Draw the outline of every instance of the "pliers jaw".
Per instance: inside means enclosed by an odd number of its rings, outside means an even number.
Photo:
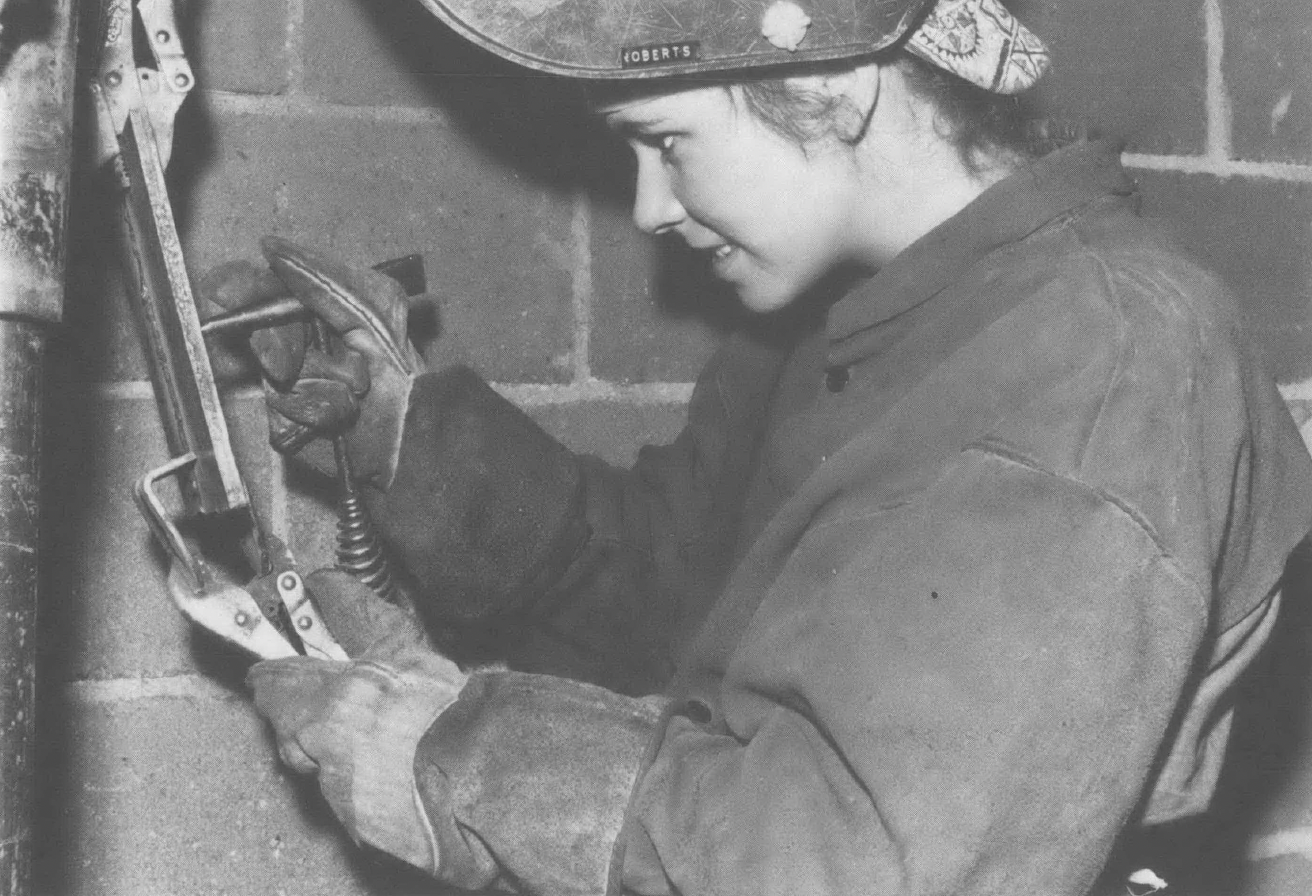
[[[300,654],[264,614],[250,592],[234,584],[214,581],[204,585],[193,579],[186,563],[175,562],[171,567],[167,582],[169,593],[178,609],[193,623],[259,659],[291,658]]]

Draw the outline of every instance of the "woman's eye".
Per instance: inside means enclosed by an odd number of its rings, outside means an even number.
[[[676,135],[672,134],[663,134],[652,137],[651,144],[660,152],[662,159],[667,161],[671,160],[675,152],[676,146]]]
[[[634,142],[635,149],[640,146],[650,150],[655,150],[659,155],[662,162],[669,164],[674,162],[679,150],[679,135],[674,133],[655,133],[638,136]]]

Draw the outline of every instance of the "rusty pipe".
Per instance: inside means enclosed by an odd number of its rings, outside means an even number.
[[[66,216],[71,154],[75,65],[76,1],[10,2],[0,4],[0,890],[15,896],[27,896],[31,889],[36,697],[36,640],[42,365],[47,335],[62,320],[66,253]]]
[[[31,874],[31,837],[33,805],[36,637],[41,410],[40,406],[41,364],[45,341],[44,325],[0,317],[0,891],[18,896],[28,893]]]

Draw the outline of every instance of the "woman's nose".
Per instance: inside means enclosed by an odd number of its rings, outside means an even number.
[[[670,230],[687,218],[685,210],[671,189],[668,174],[658,160],[649,161],[640,158],[637,167],[636,184],[633,211],[633,219],[639,230],[651,234],[660,234]]]

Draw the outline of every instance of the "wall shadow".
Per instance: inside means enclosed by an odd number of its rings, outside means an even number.
[[[1304,769],[1312,747],[1312,542],[1304,541],[1292,554],[1286,569],[1282,613],[1271,641],[1238,692],[1233,730],[1218,788],[1209,811],[1200,816],[1128,835],[1116,866],[1127,871],[1148,866],[1169,882],[1171,891],[1194,896],[1230,896],[1245,892],[1251,865],[1247,852],[1254,837],[1268,832],[1268,818],[1279,812],[1279,805],[1294,776]]]

